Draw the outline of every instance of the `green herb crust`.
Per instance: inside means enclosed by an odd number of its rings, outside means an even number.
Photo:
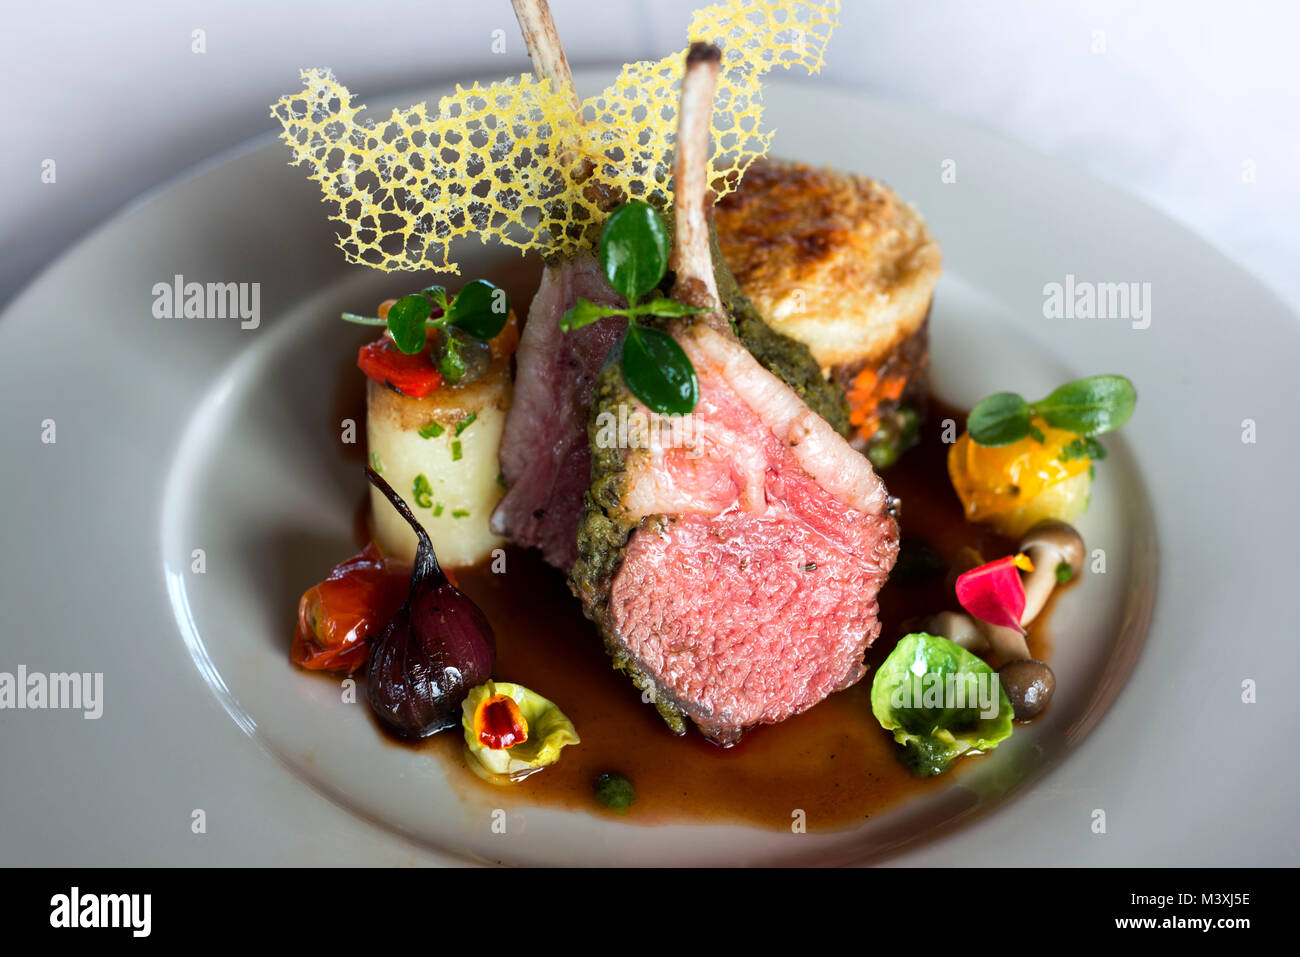
[[[850,428],[849,409],[844,391],[824,377],[806,345],[773,330],[755,311],[747,299],[737,294],[730,307],[741,342],[758,362],[788,385],[815,412],[823,418],[841,435],[847,436]]]
[[[847,437],[851,429],[849,405],[843,388],[826,378],[806,345],[771,328],[752,303],[743,293],[721,254],[718,244],[716,230],[710,230],[715,274],[720,296],[742,343],[761,365],[788,385],[809,407],[823,418],[840,434]]]
[[[578,557],[569,575],[569,587],[582,602],[585,614],[596,624],[601,633],[614,668],[628,675],[636,687],[646,694],[674,733],[683,734],[686,729],[685,715],[680,708],[663,694],[655,681],[641,670],[638,663],[615,638],[614,624],[608,618],[609,595],[614,577],[621,565],[624,547],[638,523],[630,520],[623,506],[629,457],[637,452],[617,446],[601,447],[596,424],[602,411],[617,416],[619,405],[631,406],[635,401],[623,381],[621,369],[617,363],[609,363],[599,376],[594,392],[588,430],[592,459],[591,485],[584,497],[584,513],[578,528]],[[647,522],[664,521],[663,517],[650,517]]]

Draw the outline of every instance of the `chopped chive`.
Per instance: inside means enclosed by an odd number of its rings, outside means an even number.
[[[371,450],[370,457],[371,465],[375,472],[381,474],[383,473],[383,465],[376,452]]]
[[[433,513],[434,517],[441,516],[444,510],[444,506],[442,502],[438,502],[434,508]]]
[[[413,498],[416,505],[421,508],[429,508],[433,505],[432,496],[432,489],[429,481],[425,475],[422,473],[416,476],[413,485]]]
[[[477,415],[477,411],[472,411],[469,415],[457,424],[454,431],[454,436],[459,437],[476,419]]]
[[[423,428],[419,429],[418,434],[425,439],[435,438],[442,435],[446,429],[442,425],[435,421],[430,423]]]
[[[468,517],[471,513],[467,510],[454,510],[451,514],[453,518],[461,518]]]
[[[462,443],[458,440],[456,440],[451,443],[452,459],[454,461],[459,461],[463,456]]]

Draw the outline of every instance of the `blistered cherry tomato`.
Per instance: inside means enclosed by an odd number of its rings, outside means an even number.
[[[300,601],[297,627],[290,658],[303,668],[349,674],[363,667],[367,659],[367,639],[377,634],[392,618],[408,595],[411,570],[408,565],[384,559],[375,545],[370,542],[363,551],[333,568],[325,580],[306,591]]]

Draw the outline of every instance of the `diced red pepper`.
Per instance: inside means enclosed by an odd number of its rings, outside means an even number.
[[[391,339],[385,336],[360,348],[357,363],[362,372],[375,381],[393,388],[404,395],[415,398],[426,397],[441,386],[443,378],[433,363],[429,345],[416,354],[403,354]]]

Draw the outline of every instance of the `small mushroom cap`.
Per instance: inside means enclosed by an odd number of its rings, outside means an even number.
[[[979,624],[970,616],[964,613],[949,611],[943,611],[931,617],[926,624],[926,631],[947,638],[966,650],[977,652],[988,648],[988,641]]]
[[[1028,720],[1035,717],[1045,709],[1053,697],[1056,684],[1053,670],[1041,661],[1028,659],[1010,662],[999,670],[1001,685],[1012,705],[1017,720]]]
[[[1077,576],[1082,569],[1085,556],[1085,545],[1081,536],[1075,528],[1067,523],[1056,520],[1046,520],[1031,527],[1020,540],[1019,550],[1028,554],[1031,549],[1042,547],[1055,549],[1070,568],[1072,577]]]

